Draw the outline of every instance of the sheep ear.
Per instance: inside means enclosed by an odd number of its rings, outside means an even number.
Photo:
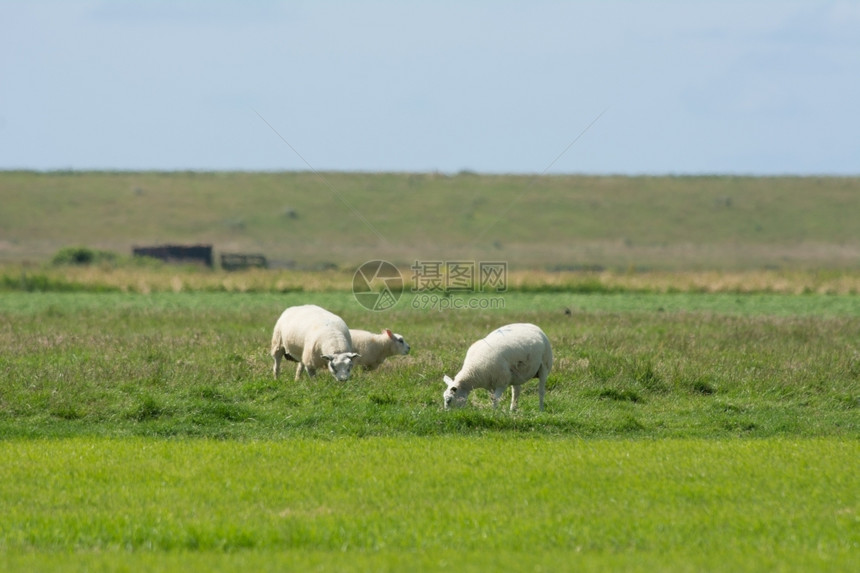
[[[385,334],[390,338],[394,338],[392,331],[389,329],[384,329],[383,332]]]
[[[447,386],[450,387],[454,385],[454,381],[449,377],[450,376],[444,375],[443,379]]]
[[[360,357],[360,354],[358,353],[353,353],[355,352],[348,354],[350,360],[354,360],[359,357]]]
[[[332,361],[333,357],[332,355],[322,355],[322,358],[326,360],[328,362]]]

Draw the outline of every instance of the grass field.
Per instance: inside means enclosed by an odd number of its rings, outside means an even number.
[[[88,438],[53,441],[6,441],[0,449],[0,461],[7,470],[0,487],[5,516],[0,526],[5,570],[92,570],[127,568],[130,562],[145,570],[326,570],[349,571],[455,570],[595,570],[666,571],[850,570],[856,565],[858,492],[852,470],[860,451],[857,441],[768,439],[730,442],[690,439],[657,441],[550,439],[525,436],[514,440],[497,435],[469,436],[231,442]]]
[[[627,570],[850,570],[860,548],[860,491],[856,480],[860,395],[860,303],[855,295],[632,293],[506,293],[504,309],[443,311],[404,307],[380,313],[366,311],[345,291],[309,293],[5,293],[0,299],[0,373],[0,458],[7,469],[0,496],[6,515],[0,530],[4,570],[119,568],[177,570],[295,569],[340,570],[542,569]],[[353,326],[390,327],[406,335],[414,351],[341,385],[329,377],[272,380],[267,347],[273,321],[284,306],[309,300],[339,311]],[[473,393],[471,407],[454,413],[441,410],[442,375],[455,373],[470,341],[513,319],[538,322],[553,340],[556,358],[544,413],[538,413],[534,385],[526,387],[519,413],[492,410],[487,393]]]
[[[82,245],[130,254],[131,246],[165,242],[212,243],[219,252],[262,252],[274,263],[313,267],[326,262],[350,269],[370,259],[383,259],[407,266],[417,260],[505,260],[515,269],[577,269],[597,266],[612,270],[643,269],[693,270],[808,269],[857,269],[860,249],[860,178],[694,177],[488,176],[469,174],[244,173],[0,172],[0,262],[45,261],[63,246]]]
[[[155,295],[67,293],[9,293],[1,298],[4,384],[0,423],[6,435],[129,435],[226,437],[264,439],[270,437],[455,433],[466,427],[597,437],[710,437],[795,435],[858,437],[860,302],[856,296],[816,295],[625,294],[586,295],[507,293],[505,310],[438,311],[405,307],[382,313],[366,312],[348,292],[241,295],[229,293],[167,293]],[[415,351],[395,360],[373,375],[357,374],[357,384],[339,385],[309,381],[272,380],[268,346],[274,321],[282,308],[303,302],[316,302],[341,314],[352,326],[378,330],[387,326],[405,335]],[[469,344],[503,323],[524,320],[540,324],[554,343],[556,360],[549,386],[547,414],[538,415],[527,392],[524,413],[503,417],[487,410],[480,394],[475,397],[480,407],[464,415],[439,416],[443,374],[454,375]]]
[[[860,275],[859,180],[847,178],[521,177],[422,174],[5,173],[0,173],[0,416],[0,571],[281,571],[509,570],[514,571],[855,571],[860,552]],[[402,332],[414,350],[341,384],[326,375],[294,381],[288,371],[273,381],[268,347],[274,322],[286,305],[317,303],[341,314],[352,327]],[[543,413],[537,409],[536,383],[527,384],[517,413],[493,409],[487,392],[473,392],[468,409],[442,410],[443,374],[455,375],[469,344],[499,325],[519,321],[537,322],[553,342],[555,359]],[[386,312],[366,311],[350,292],[356,264],[376,257],[396,261],[406,277],[415,259],[508,261],[507,293],[406,294]],[[333,261],[337,268],[322,272],[281,268],[237,273],[117,259],[84,266],[50,264],[60,248],[77,244],[122,253],[145,242],[213,242],[220,251],[266,252],[274,262],[307,268]]]

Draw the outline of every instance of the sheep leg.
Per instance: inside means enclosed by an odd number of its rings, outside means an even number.
[[[548,377],[547,369],[543,365],[538,372],[539,384],[539,410],[542,411],[544,410],[544,398],[546,386],[547,377]]]
[[[521,390],[521,386],[517,385],[511,386],[512,394],[510,409],[512,412],[517,410],[518,406],[518,400]]]
[[[274,378],[277,379],[279,374],[280,368],[280,363],[282,359],[286,354],[286,353],[283,347],[279,347],[272,355],[274,360],[274,364],[273,369]]]
[[[314,378],[317,369],[313,366],[314,362],[314,352],[312,347],[307,344],[302,353],[301,360],[299,359],[296,374],[296,380],[299,380],[302,370],[306,371],[309,378]]]
[[[496,409],[498,404],[498,402],[505,390],[505,388],[503,387],[498,387],[494,389],[493,396],[493,408]]]

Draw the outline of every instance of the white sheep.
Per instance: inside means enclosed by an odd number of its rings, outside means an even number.
[[[318,369],[326,366],[339,382],[348,380],[354,361],[360,355],[353,351],[351,337],[346,323],[338,316],[316,305],[302,305],[288,308],[282,313],[275,326],[272,339],[271,354],[274,360],[273,372],[276,380],[279,374],[281,358],[298,362],[295,379],[298,380],[303,370],[307,370],[309,377],[313,377]]]
[[[360,358],[356,360],[356,365],[360,365],[367,371],[373,370],[383,363],[386,358],[397,355],[407,355],[411,348],[402,335],[393,332],[389,329],[383,329],[379,335],[365,330],[350,329],[350,333],[354,350],[360,354]]]
[[[465,405],[469,394],[474,388],[483,388],[493,392],[493,407],[497,407],[498,401],[508,386],[512,388],[511,411],[516,410],[522,384],[533,378],[539,378],[539,392],[540,410],[544,410],[544,397],[547,378],[552,366],[552,349],[546,334],[534,324],[518,323],[507,325],[494,330],[484,338],[472,344],[468,350],[462,367],[453,380],[446,375],[444,379],[447,387],[443,394],[445,409]]]

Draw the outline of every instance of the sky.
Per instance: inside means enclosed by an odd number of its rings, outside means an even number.
[[[86,1],[0,0],[0,170],[159,170],[342,171],[625,174],[860,175],[860,0],[638,1],[342,1]]]

